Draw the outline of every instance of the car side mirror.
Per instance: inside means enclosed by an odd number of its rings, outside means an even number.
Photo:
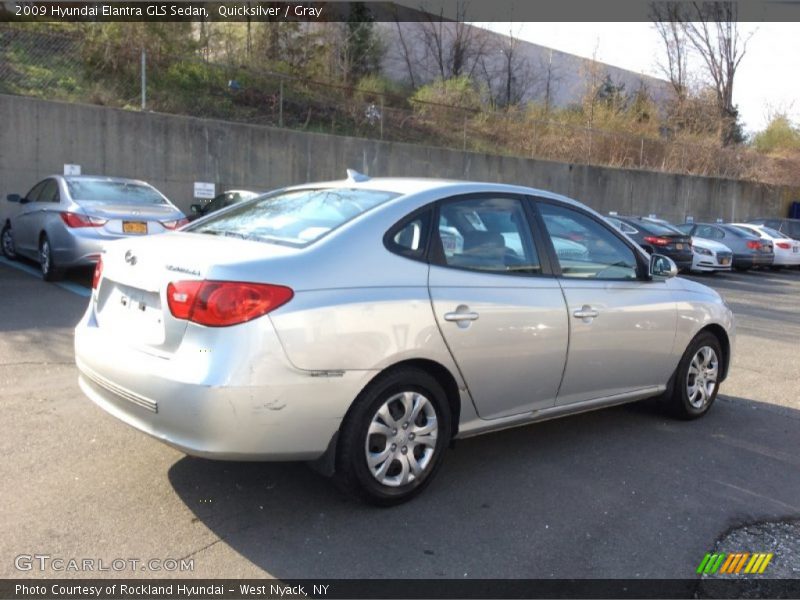
[[[650,258],[649,272],[651,277],[670,278],[677,276],[678,272],[677,266],[673,260],[666,256],[658,254],[652,254]]]
[[[198,214],[201,212],[201,208],[199,204],[192,204],[190,207],[190,211],[193,213]]]
[[[7,201],[12,202],[20,202],[23,200],[22,199],[19,194],[13,194],[13,193],[7,195]]]

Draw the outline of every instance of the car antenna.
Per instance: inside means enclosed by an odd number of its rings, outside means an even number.
[[[370,180],[370,177],[359,172],[353,169],[346,169],[347,175],[347,180],[354,182],[362,182]]]

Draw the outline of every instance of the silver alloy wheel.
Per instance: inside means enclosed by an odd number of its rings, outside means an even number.
[[[39,258],[42,274],[47,275],[50,269],[51,265],[51,253],[49,241],[46,237],[40,244]]]
[[[397,487],[408,484],[419,478],[432,463],[432,459],[436,449],[438,430],[437,416],[433,405],[425,396],[417,392],[407,391],[392,396],[382,404],[373,417],[368,430],[365,446],[367,466],[377,481],[386,486]]]
[[[688,400],[693,408],[702,409],[709,401],[716,385],[719,373],[719,362],[716,351],[709,346],[703,346],[696,352],[689,366],[686,383]]]
[[[4,253],[8,256],[14,256],[15,253],[13,240],[10,228],[6,227],[2,233],[2,245]]]

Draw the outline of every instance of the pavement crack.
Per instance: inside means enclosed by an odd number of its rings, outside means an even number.
[[[223,540],[224,538],[220,537],[208,544],[195,550],[187,555],[180,558],[179,560],[185,560],[194,556],[212,547]]]

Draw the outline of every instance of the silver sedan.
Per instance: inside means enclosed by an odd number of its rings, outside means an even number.
[[[310,460],[361,498],[384,505],[402,502],[424,489],[439,467],[451,440],[660,395],[671,412],[683,419],[699,418],[710,409],[730,366],[734,327],[732,311],[713,289],[678,277],[671,259],[648,255],[597,213],[577,202],[545,191],[507,185],[418,179],[372,179],[353,173],[347,180],[282,189],[220,211],[173,234],[112,243],[96,268],[91,302],[74,335],[80,387],[100,407],[126,423],[188,454],[215,459],[252,460]],[[580,242],[563,238],[572,229],[581,232]]]
[[[92,176],[66,176],[54,175],[39,182],[24,196],[10,193],[0,212],[0,245],[5,256],[12,259],[19,254],[38,261],[44,278],[49,281],[59,278],[67,268],[96,263],[106,243],[124,237],[160,233],[178,228],[188,222],[182,212],[172,204],[157,190],[145,182],[127,179]]]

